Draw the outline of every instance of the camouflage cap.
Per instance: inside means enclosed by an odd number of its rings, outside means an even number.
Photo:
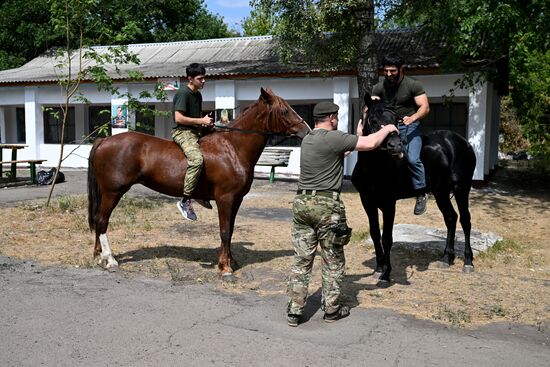
[[[317,118],[321,118],[338,112],[339,108],[340,107],[332,102],[323,101],[316,104],[313,109],[313,116]]]

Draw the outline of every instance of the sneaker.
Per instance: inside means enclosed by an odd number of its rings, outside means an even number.
[[[345,305],[341,305],[337,311],[333,313],[329,314],[325,312],[324,316],[323,318],[325,322],[330,323],[331,323],[346,317],[350,315],[350,310],[349,306]]]
[[[192,207],[190,198],[186,200],[182,199],[178,201],[177,206],[181,213],[185,219],[193,221],[197,220],[197,217]]]
[[[287,317],[287,322],[289,326],[293,327],[297,327],[300,321],[300,315],[292,314],[288,314]]]
[[[424,194],[417,196],[414,210],[414,214],[416,215],[420,215],[424,213],[425,213],[427,205],[427,194]]]

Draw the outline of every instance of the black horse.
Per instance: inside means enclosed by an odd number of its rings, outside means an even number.
[[[359,153],[357,163],[352,174],[352,182],[360,194],[361,200],[369,220],[370,234],[375,246],[376,258],[376,273],[381,273],[379,281],[389,281],[391,272],[390,255],[393,239],[392,233],[397,200],[415,196],[406,160],[403,156],[403,145],[398,134],[394,133],[387,137],[379,149]],[[460,215],[460,222],[465,235],[464,272],[473,272],[473,255],[470,244],[471,218],[469,210],[469,194],[476,162],[475,154],[470,144],[461,136],[451,131],[439,130],[422,137],[423,145],[421,152],[421,159],[425,167],[427,188],[435,197],[437,205],[443,216],[447,229],[446,247],[441,262],[448,265],[453,264],[455,257],[454,243],[458,215],[453,208],[451,201],[451,193],[454,195]],[[401,120],[393,111],[385,108],[382,100],[374,100],[367,94],[364,101],[368,108],[363,115],[363,135],[368,135],[379,130],[382,125],[396,124]],[[379,226],[378,209],[382,210],[383,222],[382,239]]]

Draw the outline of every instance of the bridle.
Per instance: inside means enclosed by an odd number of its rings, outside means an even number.
[[[247,134],[256,134],[264,136],[269,138],[274,136],[290,138],[294,137],[299,135],[292,133],[278,133],[268,130],[254,130],[244,129],[228,126],[215,126],[215,130],[219,130],[234,131]],[[299,123],[301,123],[308,127],[311,130],[309,126],[301,116],[289,105],[288,108],[298,116],[300,120]]]
[[[383,112],[388,112],[392,114],[395,118],[395,120],[394,124],[397,128],[398,124],[403,123],[403,118],[397,114],[394,110],[390,108],[384,107]],[[369,128],[369,134],[373,132],[371,128],[371,121],[369,115],[371,114],[369,114],[366,119],[367,125]],[[385,151],[390,150],[387,148],[387,144],[383,144],[376,148],[376,150],[380,150]],[[385,140],[393,136],[398,135],[398,133],[396,132],[390,132],[392,133],[388,134]]]

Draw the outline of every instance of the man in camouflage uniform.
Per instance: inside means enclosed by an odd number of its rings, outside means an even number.
[[[291,268],[287,291],[289,298],[287,309],[287,321],[290,326],[298,326],[305,306],[313,263],[318,243],[320,244],[322,263],[322,308],[325,312],[324,317],[325,322],[333,322],[349,315],[349,307],[340,303],[340,286],[344,274],[345,260],[343,246],[349,242],[352,230],[347,225],[344,205],[340,198],[344,169],[344,158],[347,153],[354,150],[370,150],[378,147],[389,133],[398,130],[392,125],[386,126],[378,132],[367,136],[351,135],[337,130],[339,106],[331,102],[320,102],[313,109],[315,129],[303,139],[301,146],[300,175],[297,194],[293,203],[293,212],[292,241],[294,248],[294,262]],[[363,128],[360,120],[358,130]]]
[[[187,85],[178,90],[174,98],[173,108],[175,125],[171,133],[173,139],[182,149],[187,159],[187,171],[184,179],[183,196],[181,200],[176,205],[184,217],[189,220],[196,220],[197,218],[191,203],[191,196],[197,184],[203,165],[203,159],[198,142],[200,137],[198,129],[202,126],[213,126],[213,119],[207,115],[202,117],[202,96],[199,90],[204,87],[206,70],[203,66],[196,63],[193,63],[186,68],[186,73],[188,81]]]

